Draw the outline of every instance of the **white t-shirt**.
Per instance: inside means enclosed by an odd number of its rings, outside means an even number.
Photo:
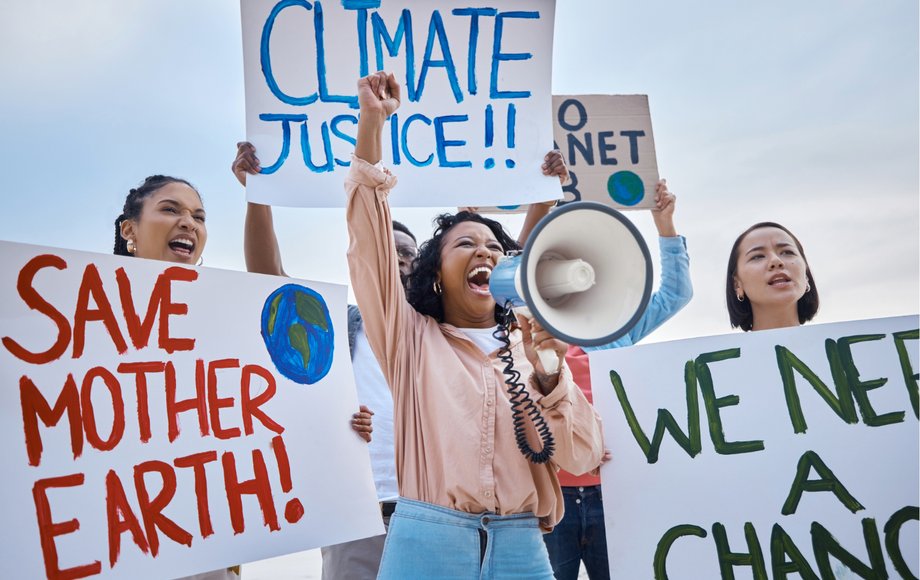
[[[398,496],[398,487],[396,474],[395,459],[393,412],[394,405],[391,392],[370,346],[362,325],[355,337],[353,366],[357,392],[360,403],[370,408],[374,413],[372,420],[373,431],[369,449],[378,501],[395,501]]]
[[[469,338],[482,350],[484,354],[488,355],[504,345],[502,342],[494,337],[493,334],[498,327],[497,323],[494,327],[481,329],[479,328],[456,328]]]

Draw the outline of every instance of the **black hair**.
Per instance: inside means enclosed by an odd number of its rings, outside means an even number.
[[[752,330],[753,324],[753,312],[749,299],[738,301],[734,281],[737,268],[738,254],[741,241],[752,231],[763,228],[777,228],[787,233],[793,239],[806,266],[806,278],[810,289],[798,300],[797,308],[799,323],[803,324],[813,318],[818,310],[819,300],[818,290],[801,243],[793,233],[783,226],[774,222],[760,222],[750,227],[737,237],[732,247],[728,261],[726,285],[726,298],[731,326],[746,331]]]
[[[143,206],[144,200],[161,188],[172,183],[179,183],[187,185],[198,193],[197,189],[190,183],[184,179],[161,175],[153,175],[148,177],[136,188],[130,189],[125,201],[122,214],[115,221],[115,237],[113,254],[124,256],[131,256],[127,249],[127,241],[121,236],[121,224],[126,220],[135,220],[140,217]]]
[[[399,231],[406,234],[414,240],[417,244],[417,240],[414,234],[410,231],[408,227],[401,223],[395,220],[392,220],[392,227],[394,231]]]
[[[455,214],[442,214],[434,220],[436,227],[432,237],[421,245],[413,270],[408,279],[407,298],[409,302],[418,312],[432,317],[439,322],[444,322],[444,314],[441,296],[435,292],[433,287],[441,267],[441,250],[444,237],[453,227],[463,222],[472,221],[487,226],[500,244],[504,252],[521,249],[519,245],[503,228],[499,222],[469,211],[461,211]],[[502,308],[496,304],[496,322],[500,321]]]

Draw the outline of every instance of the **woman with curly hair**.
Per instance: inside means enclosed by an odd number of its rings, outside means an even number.
[[[536,354],[536,348],[553,350],[561,362],[567,347],[534,322],[523,321],[507,338],[514,367],[526,384],[522,386],[552,434],[552,459],[536,464],[523,455],[516,440],[512,406],[504,390],[503,365],[495,352],[501,346],[497,307],[488,290],[490,273],[505,251],[518,247],[497,222],[467,211],[438,217],[436,233],[421,249],[406,295],[400,281],[387,198],[397,179],[380,164],[384,120],[399,107],[400,87],[392,75],[377,73],[358,81],[360,116],[355,153],[346,182],[348,226],[351,240],[348,255],[352,284],[364,319],[367,336],[393,393],[397,468],[400,496],[391,523],[378,578],[470,577],[500,577],[553,578],[541,532],[551,529],[562,516],[563,504],[555,472],[559,467],[578,474],[591,470],[601,464],[603,449],[599,420],[562,363],[556,373],[547,373]],[[527,447],[542,447],[533,415],[528,415],[521,428]]]
[[[728,263],[726,283],[726,300],[732,327],[739,327],[746,331],[791,327],[801,325],[813,318],[819,307],[818,290],[800,242],[786,227],[773,222],[761,222],[750,227],[737,238],[732,247]]]

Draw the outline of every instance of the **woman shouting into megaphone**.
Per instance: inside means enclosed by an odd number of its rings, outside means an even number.
[[[552,528],[562,516],[562,497],[555,473],[560,467],[577,474],[591,470],[601,463],[603,448],[599,420],[562,363],[557,373],[545,373],[535,348],[554,350],[561,360],[567,347],[536,324],[525,321],[507,337],[506,353],[524,384],[514,398],[530,398],[537,415],[528,414],[515,425],[511,397],[504,390],[498,308],[488,289],[489,276],[499,257],[518,246],[497,222],[467,211],[439,216],[434,236],[422,246],[405,293],[400,280],[387,198],[397,178],[380,164],[384,120],[400,106],[400,87],[393,76],[380,72],[358,81],[360,116],[355,154],[345,183],[350,244],[348,255],[352,283],[368,337],[393,394],[397,468],[400,496],[391,523],[378,578],[467,577],[500,577],[553,578],[541,533]],[[524,447],[538,449],[541,463],[534,463],[521,452]],[[550,433],[551,458],[546,445],[545,434]],[[520,450],[516,430],[525,441]]]

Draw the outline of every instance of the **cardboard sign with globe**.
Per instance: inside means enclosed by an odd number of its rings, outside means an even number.
[[[593,201],[621,210],[654,208],[655,187],[659,178],[654,138],[647,95],[553,95],[553,123],[554,147],[561,152],[570,173],[571,180],[562,187],[564,196],[561,204],[582,201]],[[479,207],[481,213],[519,213],[527,210],[527,205],[509,205],[494,207]]]
[[[0,242],[0,380],[0,438],[5,476],[2,510],[15,525],[0,544],[9,578],[108,577],[156,578],[177,577],[383,533],[366,444],[351,429],[349,420],[358,407],[347,341],[345,286],[178,265],[172,263]]]

